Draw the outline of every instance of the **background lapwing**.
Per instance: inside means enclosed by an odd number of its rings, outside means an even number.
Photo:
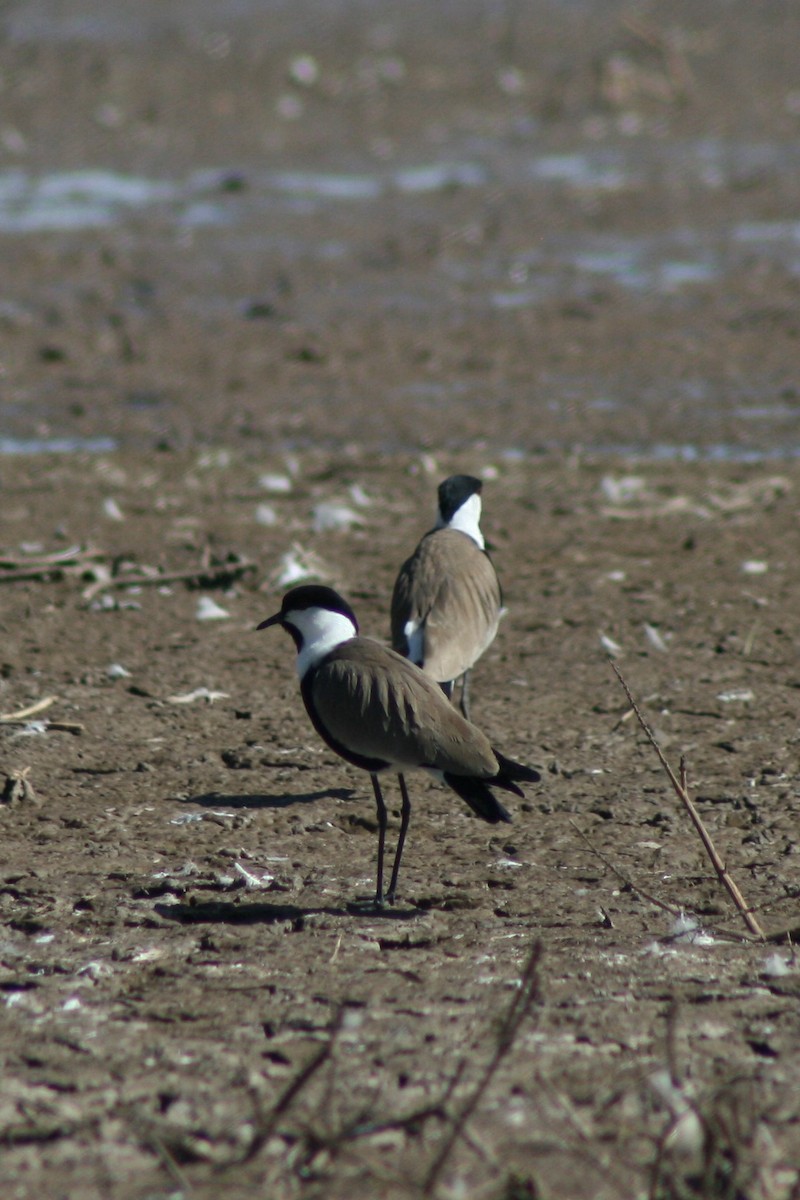
[[[497,788],[523,796],[517,782],[540,780],[539,771],[509,760],[493,748],[485,735],[456,711],[437,684],[410,661],[371,639],[358,636],[358,622],[349,604],[331,588],[305,584],[286,592],[280,611],[261,623],[258,630],[279,624],[292,636],[298,652],[297,666],[302,696],[313,726],[329,747],[350,763],[370,773],[376,802],[379,832],[375,906],[394,902],[403,847],[410,816],[410,803],[403,772],[424,768],[450,786],[478,816],[490,823],[512,820],[491,789]],[[385,771],[398,773],[402,799],[401,824],[389,888],[384,898],[383,875],[387,812],[378,776]]]
[[[394,587],[391,606],[391,641],[394,649],[423,669],[451,698],[455,680],[462,678],[460,708],[469,720],[469,670],[494,640],[503,609],[501,589],[480,528],[482,480],[468,475],[454,475],[443,481],[438,487],[438,510],[435,528],[423,537],[412,556],[402,565]]]

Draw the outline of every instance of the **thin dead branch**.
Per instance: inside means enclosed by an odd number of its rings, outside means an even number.
[[[89,546],[76,545],[50,554],[13,556],[9,554],[3,554],[0,558],[0,584],[5,583],[34,580],[57,580],[69,575],[79,575],[107,556],[101,551]]]
[[[83,590],[82,599],[89,601],[99,594],[110,589],[131,587],[160,586],[178,582],[194,583],[200,586],[210,587],[226,585],[241,577],[245,573],[256,569],[256,564],[247,560],[224,563],[216,566],[200,565],[196,568],[171,572],[143,573],[137,571],[97,580]]]
[[[676,43],[675,38],[660,31],[635,15],[629,14],[622,18],[622,23],[634,37],[644,44],[652,48],[661,58],[665,75],[674,100],[685,101],[691,92],[693,81],[693,76],[685,55]]]
[[[24,728],[32,724],[41,725],[41,732],[55,731],[66,732],[79,737],[85,729],[83,724],[76,722],[55,721],[47,720],[39,722],[33,722],[29,720],[6,717],[0,723],[8,727],[20,727]]]
[[[685,906],[681,907],[675,906],[663,901],[636,883],[628,876],[596,846],[585,832],[571,819],[570,824],[586,844],[588,849],[618,878],[621,883],[646,901],[677,918],[688,915],[694,915]],[[758,937],[736,930],[727,929],[719,926],[713,926],[714,936],[726,938],[740,942],[754,940],[761,941],[764,936],[768,941],[785,939],[791,930],[784,930],[780,935],[766,934]]]
[[[571,818],[569,823],[586,844],[588,848],[618,879],[623,885],[650,903],[673,916],[678,917],[682,915],[684,910],[661,900],[635,883],[626,875],[608,858],[595,845],[584,831]]]
[[[50,696],[42,699],[27,707],[7,714],[0,714],[0,722],[6,722],[15,723],[31,717],[43,711],[55,703],[58,698],[54,696]]]
[[[331,1056],[342,1025],[345,1011],[342,1007],[331,1022],[329,1038],[289,1083],[270,1111],[265,1114],[259,1114],[251,1141],[242,1155],[223,1164],[225,1168],[250,1162],[259,1154],[271,1137],[279,1120],[288,1110],[296,1098]]]
[[[57,701],[59,697],[49,696],[25,708],[6,714],[0,714],[0,724],[13,727],[19,726],[25,727],[31,724],[31,719],[48,708]],[[84,726],[80,723],[74,722],[55,721],[47,719],[40,723],[44,731],[50,730],[67,732],[76,735],[83,733]]]
[[[762,940],[766,936],[745,901],[740,890],[726,868],[685,786],[685,763],[682,757],[680,766],[681,780],[677,778],[654,735],[641,712],[622,673],[615,663],[608,659],[620,683],[646,737],[653,748],[674,790],[687,812],[700,838],[720,882],[726,890],[750,932]]]
[[[103,552],[92,547],[77,544],[48,554],[25,554],[20,556],[4,553],[0,555],[0,569],[11,569],[27,567],[45,567],[55,565],[70,565],[104,557]]]
[[[158,586],[181,582],[210,587],[226,585],[240,578],[244,574],[257,568],[255,563],[232,555],[230,561],[211,564],[210,550],[206,548],[197,567],[178,571],[162,572],[153,567],[125,565],[128,569],[114,573],[120,564],[118,559],[92,546],[75,545],[64,550],[48,554],[24,555],[0,554],[0,584],[27,581],[55,581],[70,577],[86,579],[92,575],[96,576],[82,593],[84,599],[89,600],[109,589],[131,587]]]
[[[522,1025],[540,996],[538,969],[542,951],[541,943],[537,941],[533,946],[521,976],[519,986],[498,1030],[494,1052],[458,1115],[454,1119],[439,1151],[434,1158],[423,1183],[422,1193],[426,1198],[433,1195],[438,1181],[458,1139],[463,1136],[467,1125],[501,1064],[512,1048]]]

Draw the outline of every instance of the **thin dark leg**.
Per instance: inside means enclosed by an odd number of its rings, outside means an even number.
[[[376,893],[375,902],[377,907],[383,907],[383,875],[385,840],[387,825],[387,811],[378,779],[375,773],[371,775],[376,804],[379,830]]]
[[[401,822],[393,868],[388,892],[386,898],[390,904],[394,904],[399,870],[406,834],[410,820],[411,808],[404,776],[399,773],[398,778],[402,797]]]
[[[470,720],[469,691],[469,670],[467,670],[463,676],[460,700],[460,708],[465,719]]]

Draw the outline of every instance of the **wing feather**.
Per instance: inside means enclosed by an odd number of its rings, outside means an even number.
[[[403,655],[409,652],[406,630],[409,622],[423,630],[423,647],[420,666],[439,683],[456,679],[472,666],[490,645],[497,632],[502,602],[501,590],[492,561],[468,535],[456,530],[442,529],[428,534],[400,570],[392,598],[392,645]]]
[[[310,697],[321,724],[336,743],[364,759],[383,760],[402,770],[423,766],[456,775],[495,776],[499,765],[487,737],[452,708],[439,687],[403,657],[367,638],[355,638],[336,648],[316,669],[310,685]]]

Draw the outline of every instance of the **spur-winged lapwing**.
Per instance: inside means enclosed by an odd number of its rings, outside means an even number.
[[[438,510],[435,528],[423,537],[412,556],[402,565],[394,587],[391,606],[391,640],[394,649],[423,669],[451,697],[455,681],[462,677],[460,705],[464,717],[469,717],[468,672],[494,639],[503,610],[501,589],[480,528],[482,481],[470,475],[454,475],[443,481],[438,487]]]
[[[279,612],[259,624],[258,630],[279,624],[294,638],[298,654],[297,664],[302,696],[313,726],[329,747],[351,764],[370,772],[376,801],[379,832],[375,905],[394,902],[403,847],[410,816],[410,804],[403,772],[425,768],[451,787],[477,815],[490,823],[512,820],[491,789],[498,788],[523,796],[517,782],[540,780],[538,771],[507,759],[492,747],[485,734],[459,714],[436,683],[410,661],[371,639],[358,636],[358,622],[349,604],[333,589],[317,585],[302,585],[287,592]],[[383,871],[387,812],[378,776],[385,771],[398,773],[402,799],[401,824],[389,888],[383,897]]]

